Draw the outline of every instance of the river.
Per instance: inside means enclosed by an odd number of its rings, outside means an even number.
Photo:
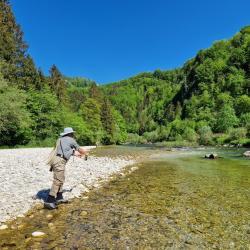
[[[94,152],[99,155],[140,157],[140,161],[134,166],[136,170],[126,175],[118,175],[99,189],[94,189],[88,194],[65,205],[61,205],[57,211],[38,210],[32,211],[24,218],[20,218],[13,222],[11,228],[0,233],[0,243],[1,249],[250,249],[250,160],[242,157],[243,149],[232,149],[178,150],[174,152],[170,152],[163,148],[107,147]],[[217,152],[221,158],[214,160],[208,160],[203,158],[206,152]],[[31,238],[32,231],[41,231],[46,233],[45,237],[39,238]]]

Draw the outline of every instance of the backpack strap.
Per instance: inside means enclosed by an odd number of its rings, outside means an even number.
[[[63,155],[63,158],[66,160],[62,146],[61,139],[59,139],[60,141],[61,150]]]

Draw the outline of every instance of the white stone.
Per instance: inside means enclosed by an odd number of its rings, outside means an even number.
[[[45,235],[45,233],[43,232],[36,231],[32,233],[32,236],[35,237],[40,237]]]
[[[53,217],[53,215],[51,214],[49,214],[47,215],[46,216],[47,219],[52,219]]]
[[[248,157],[250,157],[250,151],[247,151],[243,153],[243,156]]]
[[[16,218],[18,216],[22,217],[27,212],[35,205],[41,204],[41,200],[35,199],[39,191],[44,190],[48,190],[51,186],[53,178],[53,173],[49,172],[49,166],[46,165],[46,161],[51,150],[51,148],[36,148],[26,149],[4,149],[0,150],[0,191],[1,195],[0,206],[0,221],[3,223],[8,220]],[[68,162],[66,168],[66,181],[64,185],[65,195],[69,199],[74,197],[78,197],[82,194],[87,193],[95,184],[97,188],[101,178],[102,179],[108,180],[111,175],[118,172],[121,172],[126,166],[134,163],[134,161],[117,158],[99,157],[92,156],[90,151],[91,157],[86,161],[75,157]]]
[[[8,226],[6,225],[1,225],[0,228],[0,230],[4,230],[8,228]]]

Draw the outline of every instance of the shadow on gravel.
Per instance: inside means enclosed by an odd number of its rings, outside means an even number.
[[[46,201],[47,197],[49,193],[50,189],[43,189],[39,191],[38,191],[36,195],[35,194],[34,199],[39,199],[45,201]]]
[[[39,191],[38,190],[37,194],[33,196],[34,201],[35,200],[39,200],[37,199],[42,200],[45,202],[49,193],[50,189],[43,189]],[[63,189],[63,193],[67,192],[71,192],[73,190],[71,189]]]

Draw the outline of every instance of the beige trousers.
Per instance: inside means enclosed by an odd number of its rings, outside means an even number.
[[[57,155],[54,164],[52,165],[53,175],[53,181],[52,186],[50,190],[50,195],[56,197],[58,192],[62,192],[62,188],[65,180],[65,166],[67,161],[64,159],[58,156]]]

